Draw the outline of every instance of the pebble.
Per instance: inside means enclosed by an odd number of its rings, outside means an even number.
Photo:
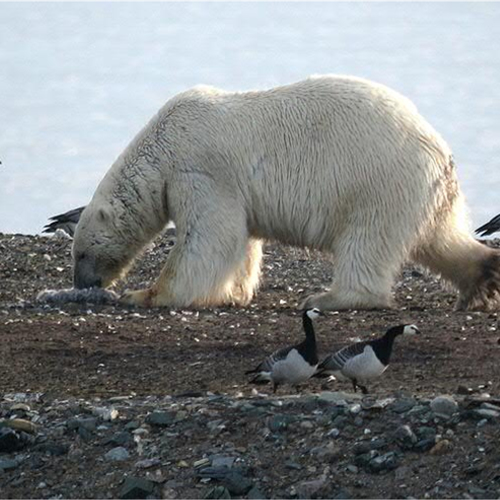
[[[175,414],[168,412],[158,411],[154,411],[147,416],[145,420],[148,424],[155,426],[164,427],[169,426],[173,424],[175,420]]]
[[[4,420],[0,422],[0,426],[6,426],[12,428],[12,429],[34,434],[37,432],[37,426],[31,422],[27,420],[23,419],[10,419],[8,420]]]
[[[321,489],[327,484],[326,477],[323,476],[318,479],[310,481],[304,481],[295,486],[295,489],[299,498],[304,499],[318,498]]]
[[[454,413],[458,411],[458,404],[452,396],[440,395],[442,396],[438,396],[431,401],[430,406],[433,413],[437,416],[446,418],[450,418]]]
[[[101,418],[102,420],[107,421],[113,421],[117,419],[119,414],[118,409],[117,411],[114,407],[108,408],[97,407],[92,410],[93,414]]]
[[[0,470],[10,470],[15,468],[19,466],[19,462],[17,460],[11,459],[0,459]]]
[[[7,453],[13,452],[21,449],[26,445],[22,438],[20,434],[9,428],[0,428],[0,452]]]
[[[124,499],[144,499],[153,493],[155,485],[154,481],[139,477],[129,476],[125,478],[125,481],[119,495],[119,498]]]
[[[105,459],[111,461],[123,461],[128,459],[129,457],[129,452],[123,447],[117,447],[108,451],[104,456]]]
[[[412,398],[400,398],[391,403],[386,407],[391,411],[399,414],[401,413],[405,413],[412,409],[416,405],[416,401]]]
[[[394,438],[398,443],[403,450],[408,450],[414,447],[418,440],[417,436],[416,436],[409,425],[403,425],[398,428],[394,434]]]
[[[231,496],[227,488],[221,485],[213,487],[207,491],[203,498],[208,499],[229,499],[232,497]]]
[[[478,416],[489,420],[494,419],[498,419],[496,418],[500,417],[500,412],[495,410],[483,408],[481,408],[473,410],[473,413]]]
[[[432,455],[440,455],[448,453],[452,448],[453,447],[452,442],[446,439],[442,440],[438,441],[430,451],[429,453]]]

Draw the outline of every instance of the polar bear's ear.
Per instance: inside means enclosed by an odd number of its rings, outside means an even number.
[[[109,221],[110,219],[110,215],[107,210],[103,208],[99,208],[97,215],[99,221],[104,223]]]

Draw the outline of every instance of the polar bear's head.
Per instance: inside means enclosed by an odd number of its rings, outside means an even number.
[[[77,226],[72,249],[74,268],[73,280],[75,288],[106,287],[123,274],[132,260],[137,250],[133,240],[124,228],[120,207],[114,205],[99,203],[93,200],[83,212]]]

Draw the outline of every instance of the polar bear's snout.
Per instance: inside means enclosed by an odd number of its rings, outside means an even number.
[[[74,287],[80,289],[99,287],[99,289],[102,285],[102,278],[96,274],[95,270],[95,266],[91,259],[79,258],[81,259],[76,259],[74,264],[73,281]]]

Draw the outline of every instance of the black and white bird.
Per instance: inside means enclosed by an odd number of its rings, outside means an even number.
[[[78,223],[80,219],[83,210],[87,207],[83,206],[69,211],[62,214],[56,215],[49,218],[50,222],[44,227],[42,232],[47,233],[54,233],[59,229],[65,231],[69,236],[73,237]]]
[[[312,321],[322,314],[320,310],[316,308],[303,311],[303,326],[306,337],[304,341],[296,345],[281,348],[270,355],[254,369],[244,373],[255,375],[250,381],[252,383],[261,384],[271,382],[273,386],[273,392],[276,392],[278,385],[287,384],[297,387],[301,383],[309,379],[316,371],[319,361],[317,353],[317,348],[315,334]]]
[[[500,214],[493,218],[488,222],[477,229],[476,228],[475,233],[480,235],[481,236],[485,236],[490,235],[500,230]]]
[[[345,347],[337,352],[326,357],[319,365],[315,376],[320,377],[334,376],[338,379],[351,379],[355,393],[358,386],[362,390],[363,394],[368,394],[366,384],[372,380],[380,376],[388,367],[395,338],[400,335],[413,335],[421,333],[415,325],[400,325],[389,328],[382,337],[372,340],[358,342]]]

